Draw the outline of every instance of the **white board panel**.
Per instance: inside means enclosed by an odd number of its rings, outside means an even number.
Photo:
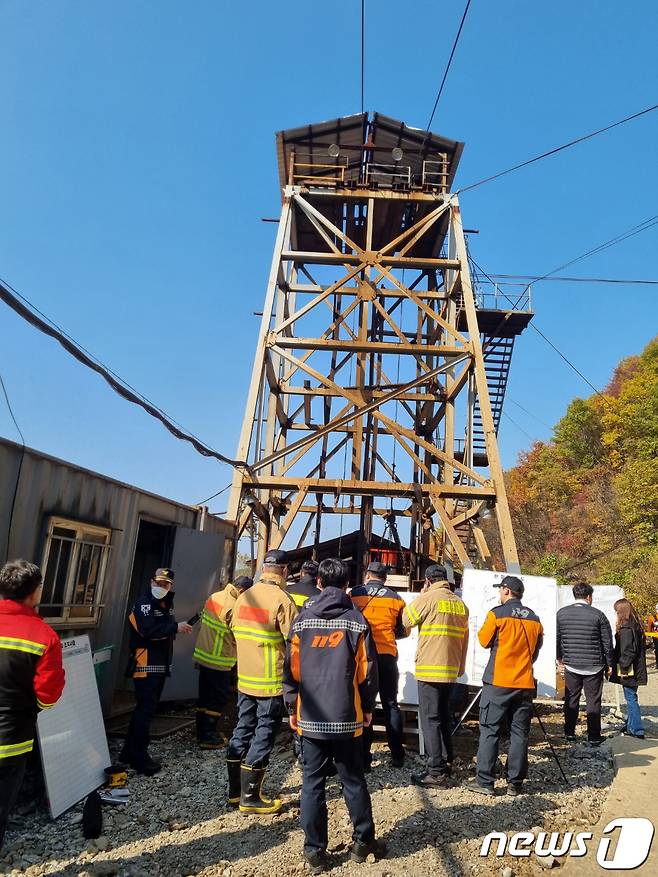
[[[104,770],[111,762],[93,665],[89,636],[80,636],[63,642],[63,660],[66,677],[65,687],[61,698],[53,708],[40,713],[37,724],[39,743],[51,815],[54,819],[105,782]]]
[[[398,700],[401,705],[418,706],[418,689],[415,674],[415,659],[418,642],[418,626],[412,629],[410,636],[397,641],[398,651],[399,684],[398,689]],[[414,601],[420,594],[412,592],[399,592],[399,596],[403,598],[407,606]]]
[[[490,609],[499,604],[499,590],[493,586],[508,573],[465,569],[462,581],[462,597],[469,610],[469,644],[466,662],[466,672],[458,681],[465,684],[481,686],[483,673],[489,659],[490,651],[481,647],[477,635]],[[519,575],[525,586],[523,603],[534,611],[539,617],[544,629],[544,642],[535,666],[535,675],[538,681],[538,695],[552,697],[556,696],[556,669],[555,665],[556,639],[557,583],[553,578]]]
[[[613,634],[613,639],[616,626],[616,614],[613,607],[616,600],[621,599],[625,596],[623,589],[619,586],[607,585],[593,585],[593,606],[603,612],[610,623]],[[558,609],[571,604],[576,600],[574,599],[571,586],[560,586],[558,589]]]

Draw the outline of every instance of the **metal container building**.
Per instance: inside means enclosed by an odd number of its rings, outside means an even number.
[[[94,651],[108,659],[100,675],[102,707],[107,714],[130,684],[124,675],[128,660],[127,615],[134,600],[147,586],[156,567],[171,566],[176,573],[176,619],[185,620],[200,610],[207,595],[226,579],[224,571],[230,567],[234,549],[234,525],[208,514],[207,508],[182,504],[0,438],[0,559],[26,558],[40,565],[44,576],[44,590],[39,614],[63,637],[88,633]],[[196,697],[196,674],[191,656],[196,634],[175,640],[173,673],[165,689],[166,700]]]

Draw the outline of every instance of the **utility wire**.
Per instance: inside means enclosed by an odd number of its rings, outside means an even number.
[[[26,321],[43,333],[57,340],[64,349],[80,362],[101,376],[120,397],[142,408],[153,417],[161,422],[169,432],[179,439],[190,443],[203,456],[214,458],[235,468],[249,469],[247,462],[232,460],[213,449],[178,424],[161,409],[151,402],[77,343],[25,298],[0,279],[0,299]]]
[[[644,285],[658,285],[658,279],[612,278],[574,277],[561,275],[557,276],[553,275],[549,278],[544,275],[524,275],[491,273],[489,277],[493,280],[484,280],[480,283],[493,283],[497,286],[519,286],[548,279],[552,282],[558,282],[601,284]]]
[[[531,442],[536,443],[537,439],[530,435],[529,433],[504,411],[502,413],[504,417],[505,417],[521,432],[528,438]]]
[[[232,482],[230,482],[222,488],[217,492],[203,500],[199,501],[196,505],[204,505],[213,499],[223,494],[227,490],[232,486]]]
[[[365,79],[364,75],[365,71],[365,0],[361,0],[361,113],[363,116],[365,103],[364,98],[364,85]]]
[[[511,173],[576,145],[650,113],[658,109],[658,103],[608,125],[556,147],[513,166],[462,188],[458,190],[457,195],[466,192],[498,179]]]
[[[0,383],[11,418],[20,436],[22,444],[21,452],[13,493],[7,529],[7,533],[5,553],[5,563],[9,560],[10,543],[16,502],[17,498],[23,464],[26,451],[26,443],[25,438],[15,416],[2,375],[0,375]]]
[[[569,572],[574,569],[581,567],[588,564],[593,561],[601,558],[617,551],[625,547],[638,545],[642,544],[642,539],[639,537],[635,537],[620,543],[613,547],[591,556],[566,568],[565,572]]]
[[[467,0],[466,4],[459,27],[452,48],[443,76],[431,114],[425,129],[429,131],[444,88],[445,84],[462,31],[469,8],[471,4],[471,0]]]

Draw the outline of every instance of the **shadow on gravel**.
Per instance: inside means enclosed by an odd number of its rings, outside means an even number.
[[[242,829],[223,828],[211,835],[180,842],[181,833],[171,832],[172,842],[164,844],[157,850],[132,856],[111,858],[98,855],[90,863],[75,862],[49,874],[49,877],[75,877],[83,871],[93,875],[112,875],[127,871],[147,877],[152,874],[155,866],[165,875],[196,873],[219,862],[231,863],[255,856],[287,842],[290,830],[297,827],[297,819],[291,815],[283,818],[279,817],[267,825],[256,817],[246,817]]]

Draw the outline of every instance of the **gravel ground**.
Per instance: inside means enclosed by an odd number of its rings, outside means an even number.
[[[9,831],[0,861],[0,873],[76,877],[107,875],[134,877],[202,875],[206,877],[267,877],[305,872],[302,856],[303,837],[297,820],[301,774],[293,758],[286,732],[279,739],[266,782],[266,791],[283,795],[286,807],[277,816],[243,816],[225,806],[226,785],[223,752],[202,752],[197,749],[189,730],[152,746],[153,754],[164,762],[167,769],[152,779],[130,773],[130,803],[124,807],[104,807],[104,835],[96,841],[85,841],[80,827],[82,804],[52,823],[44,812],[24,818],[22,830]],[[479,858],[482,837],[492,830],[511,832],[544,828],[551,831],[586,830],[596,822],[606,799],[613,774],[612,756],[606,745],[592,750],[582,744],[568,746],[560,742],[561,719],[559,709],[543,708],[543,718],[571,784],[566,789],[537,724],[533,719],[527,794],[515,799],[501,795],[492,800],[464,790],[460,784],[472,775],[478,728],[472,721],[456,739],[454,788],[430,792],[409,784],[409,773],[423,765],[421,757],[411,753],[403,770],[388,767],[384,745],[377,744],[373,771],[369,778],[378,836],[387,840],[390,852],[385,860],[358,865],[347,861],[351,828],[336,780],[329,782],[330,846],[334,875],[426,877],[430,875],[502,875],[536,875],[545,871],[538,859]],[[114,756],[121,744],[112,742]]]

